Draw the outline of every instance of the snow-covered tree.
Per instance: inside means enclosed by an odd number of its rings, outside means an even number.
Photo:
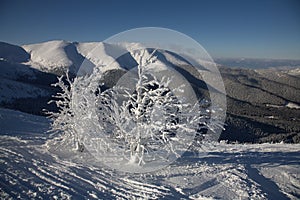
[[[147,50],[143,50],[134,55],[139,61],[135,72],[134,84],[134,88],[127,88],[123,85],[121,86],[117,85],[109,89],[101,90],[102,73],[96,66],[92,74],[80,77],[76,77],[72,82],[67,76],[67,83],[64,82],[62,76],[56,86],[60,86],[63,91],[56,96],[57,100],[55,101],[60,110],[58,113],[50,113],[53,120],[53,129],[60,131],[64,140],[71,141],[75,145],[76,149],[81,151],[85,148],[100,159],[106,159],[107,164],[116,160],[124,160],[128,163],[133,163],[138,166],[142,166],[152,162],[169,162],[174,160],[180,156],[188,147],[191,143],[196,133],[199,128],[199,124],[202,124],[203,116],[199,111],[199,106],[197,102],[191,103],[184,97],[184,85],[180,85],[176,88],[172,88],[171,84],[175,77],[159,76],[149,67],[156,59],[154,50],[151,54],[146,56]]]
[[[84,147],[82,139],[82,133],[88,125],[95,124],[98,119],[95,119],[96,112],[94,110],[97,97],[95,94],[100,92],[100,88],[99,86],[101,77],[98,73],[94,73],[93,75],[81,77],[76,77],[72,81],[66,72],[66,76],[62,76],[58,78],[58,82],[52,85],[55,87],[59,87],[61,90],[61,92],[56,94],[53,98],[55,98],[48,103],[55,103],[59,110],[58,112],[47,112],[52,120],[52,130],[54,133],[58,133],[63,143],[68,143],[65,145],[71,145],[75,149],[79,151],[83,151]]]

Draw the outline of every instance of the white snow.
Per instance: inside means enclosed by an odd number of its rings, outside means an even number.
[[[171,199],[299,199],[300,193],[300,168],[299,164],[300,152],[300,144],[229,144],[221,143],[203,144],[198,153],[194,151],[188,152],[173,164],[161,170],[149,173],[142,174],[122,173],[105,167],[87,152],[74,152],[66,146],[49,146],[52,136],[46,133],[49,128],[49,119],[6,109],[0,109],[0,191],[1,199],[17,198],[26,199],[109,199],[158,199],[162,198]]]
[[[148,199],[246,199],[300,199],[300,162],[300,144],[226,144],[226,142],[209,144],[204,144],[195,151],[186,152],[183,157],[162,170],[143,174],[134,174],[115,171],[105,166],[87,152],[75,152],[68,146],[61,144],[48,133],[50,121],[46,118],[6,109],[0,109],[0,199],[18,198],[25,199]],[[138,63],[138,55],[132,50],[137,48],[144,49],[142,45],[137,43],[134,45],[127,43],[113,45],[101,42],[89,43],[74,43],[63,41],[51,41],[38,44],[26,45],[22,46],[31,56],[27,63],[36,68],[48,72],[64,69],[72,66],[79,67],[84,58],[89,59],[94,65],[102,67],[102,71],[127,68],[117,58],[124,53]],[[9,65],[3,65],[0,80],[0,102],[7,102],[15,98],[49,96],[48,92],[40,87],[16,81],[20,75],[35,79],[34,73],[20,65],[12,62],[25,62],[29,55],[21,52],[25,56],[15,57],[2,56],[0,59],[2,63],[10,61]],[[165,66],[169,64],[185,65],[186,61],[167,52],[162,52],[167,60],[156,60],[152,68],[161,71],[165,70]],[[285,107],[293,109],[300,109],[300,105],[287,101],[285,105],[265,105],[273,107]],[[293,75],[299,75],[299,68],[286,73]],[[264,117],[272,119],[277,117],[272,115]],[[16,52],[15,46],[11,51]]]
[[[182,59],[177,56],[177,57],[173,55],[168,52],[165,52],[164,55],[167,61],[169,61],[169,62],[174,64],[175,65],[179,66],[190,65],[189,63]]]
[[[31,55],[31,59],[26,63],[39,70],[54,73],[58,71],[66,71],[66,69],[72,66],[78,69],[82,64],[89,68],[90,63],[99,67],[104,72],[108,70],[119,69],[130,69],[136,66],[138,56],[136,52],[145,48],[142,44],[136,43],[125,43],[111,44],[103,42],[97,42],[75,43],[60,40],[51,41],[42,43],[21,46]],[[158,67],[158,71],[160,66],[177,65],[188,65],[187,61],[166,51],[164,52],[160,51],[161,55],[165,58],[159,58],[155,60],[155,63]],[[119,60],[120,56],[126,56],[123,59]],[[89,62],[83,62],[86,58]]]
[[[292,102],[288,102],[286,105],[286,107],[294,109],[300,109],[300,105],[297,104]]]
[[[67,71],[68,68],[70,72],[76,72],[81,65],[85,58],[79,53],[76,47],[77,43],[73,43],[61,40],[53,40],[55,41],[50,41],[42,43],[26,45],[22,46],[31,56],[31,58],[26,64],[30,65],[34,68],[38,69],[42,71],[53,73],[60,73],[63,71]]]
[[[299,76],[300,74],[300,66],[297,67],[297,68],[286,71],[287,74],[295,76]]]
[[[265,118],[272,119],[278,119],[278,117],[271,115],[267,116],[265,116]]]
[[[65,41],[57,40],[53,40],[55,41],[51,41],[42,43],[27,45],[22,46],[27,52],[31,54],[31,61],[35,63],[37,63],[44,66],[53,67],[57,67],[70,66],[74,63],[69,59],[67,54],[64,48],[69,45],[72,43],[70,43]]]
[[[266,104],[267,107],[271,107],[278,108],[286,107],[292,109],[300,109],[300,105],[297,104],[292,102],[286,102],[286,104],[284,105],[280,105]]]
[[[114,48],[111,46],[102,42],[92,42],[90,43],[79,43],[77,46],[78,52],[91,61],[94,65],[99,66],[105,66],[110,67],[106,70],[113,69],[118,69],[120,68],[119,64],[115,61],[114,55],[115,55],[119,52],[113,52],[116,51],[121,51],[120,49]],[[109,55],[108,51],[115,53],[116,54],[110,55]],[[122,55],[123,53],[119,54]]]

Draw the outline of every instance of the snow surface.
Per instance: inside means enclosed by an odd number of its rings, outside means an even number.
[[[298,66],[298,68],[293,69],[286,71],[285,72],[290,75],[299,76],[300,74],[300,66]]]
[[[267,107],[271,107],[278,108],[286,107],[292,109],[300,109],[300,105],[297,104],[292,102],[288,102],[284,105],[280,105],[266,104]]]
[[[126,50],[122,48],[118,48],[117,46],[109,44],[107,44],[103,42],[93,42],[89,43],[79,43],[77,46],[79,52],[84,56],[91,61],[97,66],[107,66],[113,63],[115,68],[120,68],[119,64],[115,60],[121,55],[128,52]]]
[[[65,51],[65,47],[71,44],[71,43],[65,41],[56,40],[43,43],[27,45],[22,46],[27,52],[31,54],[31,59],[32,61],[40,64],[46,66],[59,66],[57,67],[64,66],[70,66],[73,64],[69,58],[68,60],[68,56]]]
[[[107,66],[103,71],[114,69],[119,69],[121,68],[120,64],[116,60],[118,57],[129,52],[121,46],[108,44],[101,42],[79,43],[74,43],[58,40],[54,40],[56,41],[52,41],[41,43],[21,46],[31,55],[31,60],[27,63],[34,67],[43,71],[51,72],[51,71],[63,68],[67,68],[71,66],[75,66],[75,68],[79,68],[83,62],[85,58],[87,59],[96,66]]]
[[[76,44],[70,42],[59,40],[52,41],[41,43],[21,46],[31,55],[30,61],[26,63],[30,65],[34,68],[44,71],[48,72],[59,71],[68,69],[72,72],[76,72],[76,68],[77,70],[83,62],[84,58],[77,50]]]
[[[292,102],[288,102],[286,105],[286,107],[290,108],[299,109],[300,109],[300,106],[297,104]]]
[[[118,69],[122,68],[118,65],[120,64],[115,61],[114,55],[119,53],[115,51],[121,51],[121,50],[114,48],[110,45],[106,44],[102,42],[93,42],[89,43],[79,43],[77,46],[79,52],[88,59],[96,66],[106,66],[110,67],[105,70]],[[125,53],[121,53],[121,55],[123,54]],[[112,53],[112,55],[109,54]]]
[[[141,50],[146,48],[142,44],[136,43],[125,43],[111,44],[103,42],[93,42],[81,43],[73,42],[75,43],[60,40],[51,41],[42,43],[26,45],[22,46],[32,58],[26,63],[37,69],[47,72],[57,73],[57,71],[63,71],[72,66],[77,70],[81,66],[87,65],[89,68],[91,63],[95,66],[100,66],[103,72],[116,69],[130,69],[136,66],[138,62],[137,57],[136,50]],[[159,57],[154,64],[161,66],[166,65],[168,66],[173,65],[180,66],[189,64],[186,60],[181,57],[166,51],[161,51],[155,55]],[[205,62],[201,60],[198,62],[202,63]],[[148,52],[149,56],[152,52]],[[74,70],[71,67],[70,71]]]
[[[221,143],[207,144],[197,149],[191,150],[173,164],[162,170],[144,174],[123,173],[107,168],[100,163],[87,152],[75,152],[63,146],[51,146],[53,139],[47,132],[50,121],[46,118],[6,109],[0,109],[0,191],[1,199],[17,198],[26,199],[131,199],[252,199],[300,199],[300,161],[300,144],[231,144]]]

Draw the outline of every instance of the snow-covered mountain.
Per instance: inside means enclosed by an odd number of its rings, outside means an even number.
[[[27,63],[31,65],[31,66],[40,70],[57,74],[61,74],[68,69],[72,72],[76,72],[76,69],[80,66],[84,59],[82,55],[78,53],[76,46],[72,43],[65,41],[50,41],[44,43],[28,45],[24,45],[23,47],[31,56],[31,60]]]
[[[118,69],[130,69],[136,66],[138,62],[133,51],[134,48],[139,48],[143,49],[143,46],[139,44],[131,44],[127,43],[121,44],[110,44],[102,42],[96,42],[82,43],[62,41],[51,41],[42,43],[22,46],[30,56],[30,60],[26,63],[33,67],[42,71],[48,72],[61,75],[64,70],[65,72],[68,68],[71,72],[76,73],[78,69],[83,62],[85,58],[95,66],[102,66],[104,71]],[[161,63],[169,65],[188,65],[187,61],[169,52],[159,52],[157,64]],[[151,52],[147,53],[150,55]]]
[[[47,102],[56,91],[50,84],[56,82],[55,76],[60,75],[64,75],[68,70],[73,77],[77,73],[85,73],[84,70],[92,69],[95,66],[99,66],[103,72],[111,72],[106,74],[106,84],[110,85],[116,81],[125,71],[137,66],[137,58],[132,48],[144,48],[139,44],[122,44],[116,45],[99,42],[84,43],[70,42],[59,40],[36,44],[25,45],[21,47],[2,42],[0,44],[0,65],[1,69],[0,80],[0,105],[11,108],[15,108],[21,110],[32,113],[42,113],[38,110],[49,107],[40,105],[42,104],[47,105]],[[179,62],[182,64],[187,63],[186,61],[177,57],[173,54],[166,52],[157,52],[157,65],[174,65]],[[27,104],[34,101],[40,106],[28,108],[30,105]],[[82,64],[84,65],[79,72],[78,71]],[[150,49],[146,54],[151,55]]]
[[[0,76],[0,105],[3,107],[11,108],[25,111],[30,113],[41,114],[43,108],[50,108],[47,104],[51,97],[57,91],[50,85],[57,81],[56,75],[44,72],[36,69],[29,65],[31,54],[28,53],[21,47],[4,43],[0,43],[0,67],[1,71]]]
[[[0,199],[167,199],[300,199],[299,176],[299,144],[226,144],[226,142],[205,144],[191,148],[178,160],[162,170],[144,174],[130,174],[113,170],[101,164],[87,151],[80,152],[74,151],[68,146],[63,146],[48,133],[50,121],[42,115],[42,109],[51,109],[47,103],[57,91],[49,85],[56,82],[56,75],[62,74],[68,69],[74,75],[84,61],[90,67],[99,66],[107,73],[105,79],[108,87],[128,70],[137,65],[138,57],[132,50],[132,45],[143,48],[140,44],[124,44],[114,45],[103,43],[79,43],[63,41],[52,41],[44,43],[20,46],[0,42]],[[257,70],[220,68],[226,88],[228,106],[226,124],[226,129],[220,137],[224,140],[246,142],[277,142],[282,141],[300,143],[300,108],[300,78],[297,70],[279,70],[271,69]],[[157,66],[164,65],[172,66],[190,82],[199,98],[207,92],[206,84],[197,76],[187,61],[171,52],[159,51],[155,54],[158,58]],[[149,55],[152,49],[148,49],[145,53]]]
[[[240,68],[259,69],[263,69],[274,68],[278,69],[293,68],[299,68],[300,66],[300,60],[280,59],[265,59],[261,58],[257,59],[253,58],[217,58],[216,57],[215,62],[219,63],[220,65],[227,66],[234,68]]]
[[[124,73],[138,65],[138,53],[133,50],[145,48],[140,44],[136,43],[108,44],[103,42],[94,42],[82,43],[58,40],[35,44],[21,46],[23,47],[0,42],[0,65],[1,69],[0,80],[0,105],[7,108],[11,108],[31,113],[41,114],[43,109],[56,109],[46,104],[57,91],[49,85],[56,82],[56,76],[64,74],[68,70],[73,75],[77,73],[86,73],[95,66],[99,66],[105,73],[105,84],[109,87],[115,84]],[[299,68],[292,69],[258,69],[254,70],[220,67],[227,94],[227,117],[226,121],[227,127],[221,136],[223,139],[236,140],[244,142],[279,141],[300,142],[300,132],[299,110],[300,104],[300,87]],[[162,66],[171,66],[180,73],[189,81],[199,98],[209,98],[208,87],[196,70],[192,67],[188,61],[172,52],[159,50],[155,52],[157,70]],[[258,60],[246,60],[245,65],[261,65]],[[150,55],[154,49],[147,49],[145,54]],[[288,61],[279,61],[280,67]],[[278,62],[268,61],[274,66]],[[82,64],[85,68],[79,68]],[[295,62],[291,61],[294,67]]]

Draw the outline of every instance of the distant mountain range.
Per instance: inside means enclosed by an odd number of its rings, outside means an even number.
[[[258,69],[271,69],[273,68],[283,70],[288,70],[296,68],[300,68],[300,58],[299,60],[281,59],[267,59],[241,58],[217,58],[213,60],[220,65],[227,66],[233,68],[239,68]]]
[[[216,59],[225,84],[228,106],[226,124],[226,129],[222,134],[220,139],[224,140],[244,142],[300,142],[300,62],[287,60],[237,59]],[[100,66],[105,73],[105,84],[110,88],[128,70],[137,65],[137,59],[132,51],[132,45],[143,47],[139,44],[122,44],[114,45],[101,42],[83,43],[60,41],[48,41],[50,42],[20,46],[0,42],[0,106],[25,112],[42,115],[43,109],[56,110],[55,106],[46,104],[58,90],[50,85],[55,82],[57,75],[63,75],[68,69],[70,74],[75,76],[83,62],[88,62],[89,67]],[[207,86],[195,73],[189,62],[177,55],[171,52],[159,50],[156,54],[157,58],[157,65],[165,65],[173,67],[189,80],[199,97],[208,95]],[[235,68],[243,66],[249,68]],[[152,50],[148,50],[149,55]]]

